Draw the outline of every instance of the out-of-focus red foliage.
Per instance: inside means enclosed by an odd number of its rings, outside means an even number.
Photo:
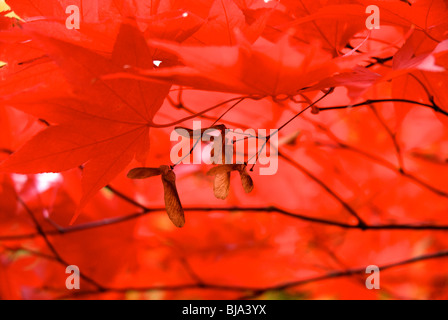
[[[40,1],[0,0],[0,299],[100,298],[105,299],[226,299],[249,298],[278,299],[448,299],[448,70],[448,7],[445,0],[376,1],[352,0],[228,0],[88,1],[76,0]],[[212,167],[205,164],[175,165],[176,186],[186,218],[185,227],[176,229],[165,214],[164,179],[132,180],[125,175],[132,167],[172,165],[170,135],[176,125],[191,128],[193,120],[201,120],[204,127],[222,123],[232,129],[280,129],[278,171],[275,175],[258,175],[258,165],[250,173],[255,189],[246,194],[238,174],[232,174],[227,199],[214,198],[213,177],[205,173]],[[367,290],[365,267],[377,264],[381,269],[381,290]],[[78,265],[81,273],[81,290],[68,290],[65,285],[67,265]],[[67,5],[77,5],[81,10],[81,29],[66,29]],[[367,30],[365,23],[369,4],[380,8],[380,29]]]

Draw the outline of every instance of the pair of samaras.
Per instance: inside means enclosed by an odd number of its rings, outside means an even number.
[[[132,169],[128,172],[127,177],[133,179],[143,179],[160,175],[164,190],[164,196],[165,206],[168,216],[175,226],[181,228],[185,223],[185,217],[184,213],[177,190],[175,182],[176,177],[174,172],[170,166],[163,165],[158,168],[153,168],[141,167]],[[216,197],[220,199],[226,199],[229,193],[230,183],[230,176],[232,171],[237,171],[240,176],[243,188],[247,194],[253,190],[253,182],[250,176],[246,171],[246,165],[242,164],[226,164],[224,165],[219,165],[208,171],[208,175],[212,175],[215,176],[213,189]]]

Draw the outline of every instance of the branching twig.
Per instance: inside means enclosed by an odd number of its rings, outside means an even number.
[[[106,292],[125,293],[131,291],[138,291],[142,292],[153,291],[179,291],[191,289],[196,289],[222,291],[245,292],[250,292],[241,298],[244,299],[252,299],[270,291],[280,291],[298,287],[303,285],[331,279],[347,277],[360,274],[364,274],[366,269],[365,267],[331,272],[318,276],[295,281],[291,281],[266,287],[233,286],[208,283],[184,284],[165,286],[132,287],[120,288],[105,288]],[[443,250],[435,253],[423,255],[397,262],[384,265],[378,267],[381,272],[401,266],[409,265],[415,263],[439,258],[448,257],[448,250]],[[71,298],[90,295],[94,295],[104,293],[104,291],[85,290],[74,292],[70,295],[65,295],[58,297],[61,299]]]
[[[42,238],[45,242],[47,246],[52,253],[56,261],[60,263],[64,268],[71,265],[63,259],[55,248],[51,242],[48,237],[48,233],[43,230],[39,222],[35,216],[34,213],[21,198],[22,197],[17,196],[18,202],[23,206],[25,210],[28,214],[33,222],[38,233]],[[84,274],[80,274],[80,277],[97,288],[100,292],[104,288],[94,280]]]
[[[350,105],[333,106],[331,107],[318,108],[319,111],[324,111],[335,110],[355,108],[363,106],[367,106],[373,104],[387,102],[399,102],[404,103],[413,104],[426,107],[429,108],[446,116],[448,116],[448,112],[442,109],[433,102],[433,100],[431,104],[419,102],[417,101],[405,99],[396,99],[390,98],[392,99],[373,99],[364,101],[356,104]]]
[[[368,224],[361,226],[358,224],[352,224],[326,219],[313,217],[293,212],[272,206],[268,207],[240,207],[235,206],[231,207],[186,207],[183,211],[190,212],[254,212],[277,213],[292,218],[309,222],[346,229],[357,229],[367,231],[394,230],[423,231],[448,231],[448,225],[436,225],[424,223],[418,224],[376,224],[374,225]],[[51,230],[44,232],[48,236],[52,236],[63,235],[71,233],[84,231],[122,223],[145,216],[151,213],[162,212],[166,212],[164,207],[148,209],[144,211],[131,214],[120,217],[110,218],[68,227],[57,230]],[[27,233],[29,234],[8,235],[0,236],[0,241],[14,241],[39,237],[40,233]]]

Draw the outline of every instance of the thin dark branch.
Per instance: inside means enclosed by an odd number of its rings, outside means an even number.
[[[378,121],[385,130],[389,136],[394,146],[399,166],[399,171],[404,171],[404,166],[403,157],[401,152],[401,148],[397,140],[396,135],[389,127],[373,105],[371,105],[370,108],[374,114]]]
[[[47,246],[52,253],[56,261],[58,261],[62,266],[66,267],[71,265],[62,258],[51,242],[48,237],[49,233],[45,232],[42,228],[39,222],[35,216],[34,213],[28,206],[21,198],[22,197],[17,196],[18,201],[24,208],[30,217],[34,224],[39,236],[44,240]],[[82,273],[81,272],[80,277],[97,288],[98,290],[102,291],[103,287],[94,280]]]
[[[361,274],[365,274],[366,267],[362,267],[358,268],[331,272],[318,276],[295,281],[291,281],[261,288],[240,286],[231,286],[218,284],[204,283],[193,283],[165,286],[132,287],[120,288],[107,288],[104,290],[108,292],[123,293],[133,291],[179,291],[191,289],[213,290],[220,291],[249,292],[250,293],[242,298],[251,299],[270,291],[280,291],[298,287],[303,285],[331,279],[347,277]],[[378,267],[381,272],[401,266],[409,265],[415,263],[434,259],[448,257],[448,250],[443,250],[435,253],[423,255],[408,259],[384,265]],[[62,299],[71,298],[89,295],[94,295],[104,293],[104,292],[91,290],[93,291],[77,291],[70,295],[65,295],[58,298]]]
[[[371,104],[381,103],[386,102],[398,102],[418,105],[426,107],[434,110],[435,111],[445,115],[446,116],[448,116],[448,112],[440,108],[440,107],[433,103],[432,104],[424,103],[412,100],[404,99],[394,99],[390,98],[392,99],[374,99],[370,100],[370,99],[363,102],[351,105],[335,106],[330,107],[318,108],[319,111],[326,111],[333,110],[346,109],[355,108],[363,106],[367,106]]]
[[[310,178],[318,184],[330,195],[335,199],[354,217],[358,220],[358,228],[364,229],[367,224],[349,204],[345,201],[335,192],[321,180],[317,177],[296,161],[285,155],[279,152],[278,155],[285,160],[295,167]]]
[[[331,272],[327,274],[302,280],[287,282],[283,284],[277,285],[259,290],[254,292],[249,298],[254,298],[268,291],[279,290],[284,290],[295,287],[301,286],[306,284],[313,283],[325,280],[338,278],[356,275],[360,274],[364,274],[366,269],[365,267],[360,267],[362,268],[351,269],[340,271]],[[448,250],[443,250],[435,253],[423,255],[397,262],[380,266],[378,267],[380,271],[384,271],[398,267],[407,265],[423,261],[439,258],[448,257]]]
[[[4,148],[0,148],[0,152],[3,153],[10,155],[14,152],[13,151],[9,149]]]
[[[306,119],[310,122],[317,128],[324,132],[324,133],[336,143],[336,145],[331,144],[318,141],[315,142],[316,145],[328,147],[333,148],[338,148],[359,154],[376,163],[395,172],[400,175],[431,191],[440,196],[444,197],[448,197],[448,193],[433,186],[429,185],[429,184],[413,174],[406,171],[402,168],[398,168],[393,164],[373,154],[367,152],[356,147],[350,145],[343,142],[324,126],[318,122],[308,119]]]
[[[118,197],[127,202],[146,211],[149,211],[149,208],[139,203],[130,197],[127,196],[110,185],[107,185],[105,188],[112,192],[114,194]]]
[[[183,211],[190,212],[254,212],[277,213],[292,218],[314,223],[347,229],[358,229],[366,231],[393,230],[426,231],[430,230],[435,231],[448,231],[448,225],[436,225],[424,223],[416,224],[381,224],[373,225],[367,224],[363,226],[355,225],[337,221],[312,217],[301,214],[295,213],[279,208],[273,206],[267,207],[235,207],[186,207]],[[151,213],[161,212],[165,212],[165,208],[148,208],[148,210],[119,217],[106,219],[64,228],[57,230],[51,230],[44,232],[48,236],[54,236],[61,235],[93,229],[122,223],[145,216]],[[29,233],[25,234],[0,236],[0,241],[12,241],[35,238],[39,236],[39,233]]]

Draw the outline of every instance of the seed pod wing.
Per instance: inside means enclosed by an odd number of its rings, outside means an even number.
[[[230,170],[229,172],[219,173],[215,175],[213,188],[215,197],[222,200],[226,199],[229,193],[230,183]]]
[[[175,183],[175,173],[171,170],[166,173],[162,175],[162,181],[164,189],[164,197],[165,205],[168,216],[175,226],[180,228],[184,226],[185,222],[185,218],[184,213],[177,190]]]
[[[201,136],[205,134],[206,135],[210,137],[212,136],[204,133],[206,132],[204,131],[215,130],[221,131],[222,134],[226,134],[225,133],[226,126],[222,124],[219,125],[215,125],[207,128],[203,128],[199,130],[193,130],[188,128],[182,127],[179,126],[174,129],[179,135],[192,139],[196,139],[201,138]]]
[[[138,167],[140,168],[135,168],[129,171],[127,175],[128,178],[133,179],[143,179],[159,175],[163,172],[158,168],[154,168]]]
[[[249,174],[244,170],[245,171],[239,171],[242,184],[243,188],[246,193],[250,193],[253,190],[254,186],[253,181]]]

